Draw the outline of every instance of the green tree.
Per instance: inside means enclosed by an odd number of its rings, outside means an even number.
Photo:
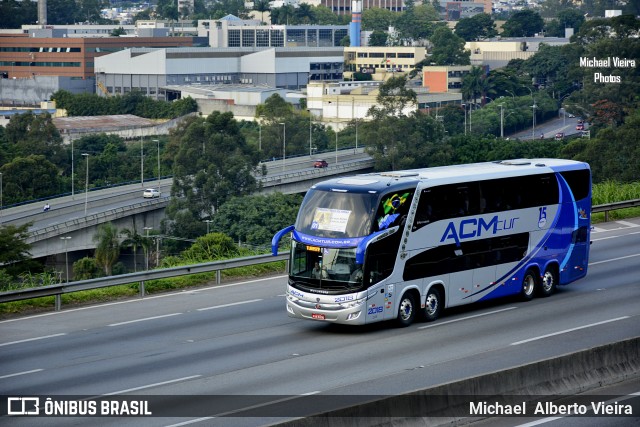
[[[10,204],[60,194],[62,189],[62,182],[60,178],[60,170],[42,155],[31,155],[26,157],[17,157],[9,163],[2,165],[0,170],[3,174],[3,200],[5,204]]]
[[[257,171],[258,153],[249,146],[241,133],[237,122],[231,113],[214,112],[205,119],[194,117],[183,121],[171,134],[168,150],[169,154],[174,153],[172,198],[166,212],[171,222],[171,234],[187,238],[195,238],[203,233],[204,226],[203,219],[211,217],[223,203],[231,197],[249,194],[258,189],[254,175]]]
[[[96,278],[100,276],[100,269],[97,267],[95,258],[84,257],[73,263],[73,271],[75,280],[86,280]]]
[[[0,2],[0,28],[7,29],[20,29],[21,25],[30,24],[35,24],[37,21],[37,3],[28,1],[4,0]]]
[[[369,38],[369,46],[386,46],[388,37],[388,35],[386,32],[378,30],[374,30],[371,34]]]
[[[431,51],[431,55],[428,59],[433,65],[466,65],[470,64],[470,52],[464,49],[465,43],[464,39],[455,35],[447,26],[438,26],[434,31],[430,39],[434,47]]]
[[[606,180],[613,180],[619,182],[634,182],[640,180],[640,170],[637,166],[640,162],[640,146],[637,142],[637,137],[640,133],[640,110],[636,109],[633,113],[627,116],[623,124],[617,127],[606,127],[597,132],[595,136],[588,140],[581,139],[573,141],[563,150],[563,155],[574,159],[588,162],[592,170],[594,182],[602,182]]]
[[[134,272],[137,271],[137,256],[138,248],[142,248],[145,255],[150,245],[149,239],[137,233],[137,231],[135,228],[132,230],[128,229],[124,229],[120,232],[124,239],[120,244],[121,248],[131,248],[133,252],[134,264]]]
[[[535,11],[531,9],[525,9],[516,12],[502,25],[502,35],[508,37],[531,37],[538,33],[541,33],[544,27],[544,22],[541,16]]]
[[[181,253],[181,258],[191,263],[199,263],[237,257],[239,254],[238,248],[230,237],[222,233],[213,232],[197,238],[195,243],[186,250]]]
[[[120,244],[118,236],[118,229],[110,222],[99,225],[96,232],[92,240],[98,244],[95,251],[95,258],[97,266],[103,270],[106,276],[110,276],[112,273],[112,268],[119,258],[120,252]]]
[[[335,14],[334,14],[332,10],[325,6],[318,5],[314,9],[314,15],[316,20],[315,24],[322,25],[339,25],[340,21],[339,17]]]
[[[455,34],[467,41],[474,41],[481,40],[493,37],[498,34],[493,20],[490,15],[483,13],[467,18],[461,18],[455,26]]]
[[[256,0],[258,1],[254,1],[254,5],[253,9],[256,11],[261,13],[261,21],[264,22],[264,12],[270,11],[271,9],[269,0]]]
[[[10,264],[12,264],[27,260],[31,258],[29,251],[31,247],[26,241],[29,236],[29,228],[33,223],[27,223],[19,226],[11,225],[6,225],[0,226],[0,265],[2,269],[8,268]]]
[[[372,116],[374,120],[387,116],[400,116],[405,115],[405,109],[417,106],[417,94],[406,86],[407,81],[407,77],[403,75],[401,76],[393,77],[389,79],[380,86],[378,95],[376,99],[378,105],[370,108],[368,115]]]
[[[397,18],[397,14],[387,9],[377,8],[374,7],[363,10],[362,15],[362,29],[370,31],[380,31],[387,32],[390,27],[394,26]]]
[[[374,160],[374,167],[377,171],[400,170],[427,167],[447,164],[451,156],[451,150],[444,137],[444,127],[432,117],[417,111],[408,116],[383,116],[362,125],[363,138],[367,141],[367,151]],[[402,129],[401,133],[397,133],[397,129]]]
[[[212,230],[228,235],[235,241],[241,241],[248,244],[268,246],[274,234],[278,231],[294,223],[302,199],[301,195],[286,195],[278,193],[267,195],[253,195],[233,198],[227,201],[213,217]]]

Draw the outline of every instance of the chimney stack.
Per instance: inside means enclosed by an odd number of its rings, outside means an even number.
[[[349,28],[350,46],[353,47],[361,47],[361,24],[362,4],[362,0],[353,0],[352,3],[352,21]]]
[[[38,21],[39,25],[43,28],[47,25],[47,4],[46,0],[38,0]]]

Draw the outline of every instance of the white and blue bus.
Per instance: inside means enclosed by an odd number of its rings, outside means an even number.
[[[434,321],[445,308],[512,295],[520,295],[524,300],[552,294],[558,285],[564,285],[586,276],[590,238],[591,176],[589,165],[581,162],[556,159],[520,159],[360,175],[327,180],[311,187],[301,205],[295,224],[278,232],[272,240],[272,250],[276,255],[281,237],[291,232],[291,245],[286,302],[287,315],[296,318],[357,325],[395,319],[400,326],[410,325],[417,317]]]

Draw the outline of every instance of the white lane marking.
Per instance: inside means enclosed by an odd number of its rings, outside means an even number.
[[[590,266],[616,261],[640,256],[640,254],[632,254],[634,255],[629,255],[621,257],[609,259],[607,260],[599,261],[587,264]]]
[[[640,234],[640,232],[633,232],[631,233],[626,233],[622,235],[612,236],[604,237],[596,239],[592,239],[593,242],[604,240],[613,239],[623,237],[627,237],[633,235]],[[617,230],[603,230],[606,231],[619,231],[619,229],[615,229]]]
[[[527,423],[514,426],[517,427],[531,427],[543,424],[571,416],[572,415],[568,415],[563,417],[549,417]],[[607,405],[620,402],[634,398],[640,396],[640,392],[635,392],[623,397],[616,398],[603,402]],[[586,396],[585,394],[581,396]]]
[[[43,369],[36,369],[28,371],[27,371],[10,374],[2,376],[0,376],[0,379],[3,379],[18,376],[25,375],[38,372],[43,371]]]
[[[252,300],[244,301],[233,303],[225,304],[214,306],[202,308],[197,309],[197,311],[202,311],[211,310],[215,309],[228,307],[245,304],[261,301],[263,300],[261,299],[254,299]]]
[[[282,275],[280,276],[273,276],[252,280],[246,281],[223,285],[216,285],[209,287],[175,292],[152,296],[146,296],[142,299],[135,299],[102,304],[83,307],[61,311],[46,313],[30,316],[4,320],[0,322],[0,324],[19,321],[26,320],[48,316],[61,315],[83,310],[88,310],[116,305],[142,302],[159,298],[163,298],[177,296],[187,294],[192,294],[196,292],[206,291],[238,286],[248,284],[269,280],[284,278],[288,276]]]
[[[204,418],[199,418],[179,423],[166,426],[164,427],[178,427],[197,423],[217,418],[215,417],[202,417]]]
[[[151,384],[133,388],[118,391],[104,394],[101,396],[108,396],[122,394],[130,392],[159,386],[169,384],[185,381],[201,377],[201,375],[195,375],[162,382]]]
[[[507,308],[479,314],[465,317],[438,323],[436,324],[418,327],[417,329],[423,329],[435,327],[447,324],[466,320],[470,319],[484,316],[498,313],[518,308],[516,307],[507,307]]]
[[[145,318],[132,320],[123,322],[115,323],[107,325],[108,326],[118,326],[123,325],[140,322],[152,320],[169,317],[180,315],[183,313],[171,313],[171,314],[156,316]]]
[[[26,339],[22,340],[4,343],[0,344],[0,347],[5,346],[33,341],[51,338],[66,335],[66,333],[58,333],[60,334],[56,334],[45,336],[39,337]]]
[[[640,224],[636,224],[631,222],[619,220],[620,221],[616,221],[616,223],[623,225],[627,227],[633,228],[640,227]]]
[[[598,232],[602,232],[607,231],[607,230],[596,227],[592,227],[592,231],[597,233]]]
[[[616,318],[590,324],[573,328],[560,331],[528,339],[512,343],[509,345],[517,345],[534,341],[546,338],[571,332],[596,326],[609,323],[626,319],[631,316],[624,316],[622,317]]]

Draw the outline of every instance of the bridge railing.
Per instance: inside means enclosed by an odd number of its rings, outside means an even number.
[[[66,293],[134,283],[140,282],[139,288],[141,297],[145,295],[144,286],[144,281],[162,279],[184,275],[216,271],[216,284],[221,283],[221,274],[222,270],[286,260],[288,264],[288,253],[280,253],[276,256],[268,255],[260,255],[235,259],[212,262],[132,273],[47,286],[9,291],[0,293],[0,303],[15,301],[47,296],[55,296],[55,310],[61,310],[61,295]],[[609,212],[614,210],[640,206],[640,199],[593,206],[592,213],[604,212],[607,219]],[[289,270],[287,265],[285,271]]]

